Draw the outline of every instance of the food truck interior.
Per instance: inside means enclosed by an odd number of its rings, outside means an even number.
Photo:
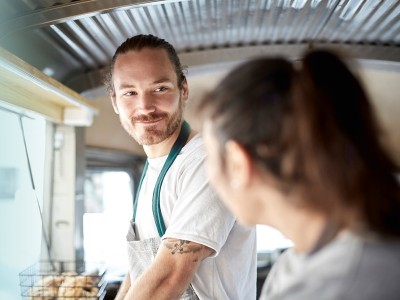
[[[381,138],[400,164],[400,2],[396,0],[168,0],[161,1],[119,0],[14,0],[0,2],[0,220],[1,247],[0,260],[0,299],[25,299],[45,263],[51,272],[56,268],[70,271],[68,265],[72,262],[75,269],[83,262],[93,264],[90,268],[85,265],[82,272],[94,272],[104,283],[101,298],[111,299],[127,267],[125,259],[125,234],[132,211],[133,194],[145,159],[143,150],[123,130],[114,112],[102,82],[105,71],[115,50],[125,39],[136,34],[153,34],[165,39],[175,46],[182,62],[187,68],[190,96],[185,116],[196,130],[201,126],[193,107],[204,92],[212,88],[225,73],[240,62],[261,55],[284,55],[296,61],[305,49],[323,47],[342,51],[356,58],[362,78],[375,106],[381,124],[387,134]],[[260,287],[270,267],[281,251],[291,246],[291,242],[274,229],[259,225],[257,229],[258,243],[258,278]]]

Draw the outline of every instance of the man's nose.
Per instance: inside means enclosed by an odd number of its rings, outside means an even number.
[[[154,98],[151,94],[147,93],[142,93],[138,95],[138,109],[139,109],[141,113],[147,113],[155,111],[155,105]]]

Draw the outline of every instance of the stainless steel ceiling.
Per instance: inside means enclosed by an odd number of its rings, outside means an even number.
[[[312,42],[315,45],[328,45],[344,48],[357,57],[369,59],[400,62],[400,1],[396,0],[232,0],[174,0],[162,1],[92,0],[0,0],[0,45],[42,71],[79,92],[101,85],[101,73],[111,58],[117,46],[127,38],[138,33],[150,33],[166,39],[176,47],[181,56],[194,57],[193,64],[201,65],[220,60],[227,62],[253,54],[274,53],[288,53],[294,55]]]

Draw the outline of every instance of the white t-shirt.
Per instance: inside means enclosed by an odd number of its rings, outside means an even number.
[[[296,253],[293,248],[283,253],[273,267],[263,288],[261,300],[284,300],[288,299],[305,300],[313,299],[328,300],[373,300],[380,299],[391,300],[400,299],[400,241],[388,240],[381,239],[369,233],[361,236],[349,231],[344,231],[331,242],[313,254],[307,255]]]
[[[161,196],[160,207],[167,230],[163,238],[173,238],[192,241],[207,246],[215,251],[215,255],[207,258],[202,262],[196,273],[192,282],[192,286],[200,299],[241,299],[256,299],[256,237],[255,228],[245,227],[237,223],[234,217],[217,197],[216,193],[210,188],[204,167],[205,153],[203,142],[198,134],[185,145],[168,171],[161,187]],[[152,199],[155,184],[167,156],[147,160],[149,164],[139,195],[136,219],[139,238],[146,239],[158,236],[152,210]]]

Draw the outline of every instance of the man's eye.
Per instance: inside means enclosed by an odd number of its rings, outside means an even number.
[[[167,90],[167,88],[165,87],[159,87],[155,89],[155,92],[162,92]]]
[[[124,92],[124,96],[132,96],[138,94],[136,92],[130,91],[125,93]]]

